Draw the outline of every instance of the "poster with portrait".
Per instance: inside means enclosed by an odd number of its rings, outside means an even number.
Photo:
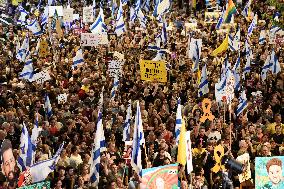
[[[142,169],[142,183],[140,184],[140,188],[143,189],[160,189],[162,188],[167,189],[178,188],[178,165],[176,164],[172,164],[168,165],[156,167],[155,167],[147,169]]]
[[[284,156],[273,156],[271,157],[256,157],[255,164],[255,188],[257,189],[261,189],[284,188],[284,171],[283,173],[284,165]]]
[[[48,181],[44,181],[46,182],[41,182],[26,186],[24,186],[17,189],[48,189],[52,188],[50,186],[50,182]]]
[[[220,12],[205,12],[205,18],[204,22],[207,23],[217,23],[220,15]]]
[[[235,159],[239,162],[242,163],[243,167],[244,165],[244,171],[243,173],[238,175],[240,183],[245,182],[243,181],[250,180],[251,178],[250,162],[250,157],[248,153],[246,153],[244,154],[239,156]]]
[[[140,60],[141,79],[144,80],[148,81],[152,81],[156,80],[160,82],[167,82],[167,73],[166,66],[164,61],[143,60]]]
[[[93,22],[94,20],[93,11],[93,7],[91,6],[89,7],[83,7],[83,22],[86,23]]]
[[[74,9],[72,8],[67,8],[63,9],[63,21],[66,22],[73,22],[73,13]]]

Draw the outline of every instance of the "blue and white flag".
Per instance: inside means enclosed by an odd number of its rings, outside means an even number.
[[[177,108],[176,119],[175,134],[176,143],[177,145],[179,141],[180,131],[180,130],[182,126],[182,113],[181,106],[181,102],[180,98],[178,98],[178,102],[176,103],[178,103]]]
[[[238,116],[244,111],[247,106],[247,100],[246,96],[245,91],[242,91],[242,92],[239,98],[239,104],[238,104],[236,112],[237,116]]]
[[[17,21],[17,24],[22,25],[24,25],[26,22],[26,16],[30,15],[29,14],[22,6],[21,3],[18,7],[18,11],[20,12],[20,15]]]
[[[224,7],[220,16],[216,25],[216,29],[220,29],[222,24],[223,24],[225,18],[225,14],[226,10]]]
[[[141,114],[139,103],[139,101],[137,101],[137,106],[135,120],[134,128],[133,141],[132,148],[131,165],[133,169],[138,174],[141,176],[142,176],[142,168],[141,151],[141,147],[145,142],[143,131],[143,128]]]
[[[98,118],[96,134],[95,135],[94,143],[91,155],[90,176],[91,176],[90,179],[91,182],[96,184],[96,186],[99,182],[100,163],[100,154],[105,151],[106,151],[106,145],[105,140],[103,127],[102,122],[102,114],[100,110],[99,110],[98,114]]]
[[[259,38],[259,44],[263,45],[266,41],[266,31],[265,30],[261,30]]]
[[[107,30],[107,28],[104,22],[104,15],[103,10],[100,6],[100,11],[98,16],[94,23],[90,26],[90,29],[92,33],[97,33],[106,32]]]
[[[37,140],[39,135],[39,126],[38,113],[36,113],[36,117],[34,126],[32,130],[31,141],[34,146],[38,145],[37,144]]]
[[[169,0],[162,0],[160,1],[159,1],[155,7],[153,14],[154,17],[156,17],[160,15],[162,15],[168,11],[169,11],[171,5],[171,1]]]
[[[26,26],[33,34],[33,35],[38,36],[42,34],[41,28],[37,20],[35,19],[34,19],[31,24],[30,24]]]
[[[224,74],[223,78],[222,76],[218,83],[215,83],[215,94],[216,102],[221,102],[224,95],[225,96],[226,96],[225,92],[226,82],[227,77]]]
[[[253,19],[248,29],[248,35],[249,37],[252,33],[254,29],[257,25],[257,14],[255,14]]]
[[[252,51],[248,42],[248,40],[246,40],[245,43],[245,50],[246,62],[243,72],[243,79],[245,79],[245,77],[246,73],[250,73],[251,67],[251,63]]]
[[[95,17],[96,13],[95,15],[96,9],[96,0],[93,0],[93,5],[92,3],[93,11],[93,17]]]
[[[80,66],[84,64],[83,54],[82,53],[82,49],[78,49],[76,53],[76,55],[73,59],[73,63],[72,68],[74,69],[76,67]]]
[[[47,24],[48,20],[48,12],[49,14],[48,10],[48,6],[46,6],[43,13],[41,14],[40,18],[40,22],[41,26],[43,26]]]
[[[143,9],[147,12],[151,11],[150,10],[150,0],[145,0],[143,5]]]
[[[234,63],[233,71],[238,72],[239,72],[240,68],[241,59],[240,58],[240,52],[239,55],[237,59],[235,65]]]
[[[208,81],[207,74],[206,65],[204,65],[202,69],[202,72],[199,85],[198,93],[198,97],[201,97],[206,94],[209,93]]]
[[[233,71],[234,76],[235,80],[234,89],[235,91],[239,91],[241,88],[240,78],[240,74],[236,71]]]
[[[271,70],[273,74],[277,74],[277,73],[281,72],[281,67],[277,57],[273,48],[271,55],[270,61],[272,65],[271,68]]]
[[[199,68],[199,63],[201,55],[201,48],[200,44],[198,40],[195,40],[195,42],[192,38],[191,43],[190,49],[192,52],[193,68],[193,72],[197,71]]]
[[[137,12],[141,7],[141,0],[136,0],[135,5],[135,11]]]
[[[22,171],[25,171],[26,169],[26,167],[30,167],[32,165],[33,161],[33,154],[31,138],[30,137],[27,129],[25,123],[23,123],[22,131],[20,141],[20,152],[17,162],[18,160],[18,164]]]
[[[233,36],[229,34],[228,41],[229,47],[231,51],[236,51],[240,49],[240,27],[234,36]]]
[[[167,27],[165,22],[163,22],[163,24],[161,36],[162,41],[165,46],[167,43],[167,34],[166,27]]]
[[[120,5],[120,7],[118,11],[117,17],[117,21],[115,29],[115,32],[117,35],[118,36],[122,35],[126,30],[126,27],[124,22],[123,13],[122,5]]]
[[[159,51],[158,49],[157,55],[151,60],[156,61],[164,60],[166,57],[166,52],[167,54],[166,50],[162,49],[160,49]]]
[[[45,104],[44,105],[46,114],[48,117],[49,119],[51,117],[52,113],[52,108],[48,94],[46,94],[45,97]]]
[[[30,168],[30,172],[32,176],[33,182],[34,183],[44,181],[50,173],[54,171],[57,163],[60,158],[60,155],[63,149],[64,145],[64,144],[65,143],[61,144],[55,155],[50,159],[42,161],[32,165]]]
[[[137,16],[136,15],[135,11],[133,7],[130,7],[130,22],[133,23],[134,23]]]
[[[31,81],[31,78],[32,80],[34,74],[33,73],[33,64],[32,59],[28,59],[25,64],[22,71],[19,75],[19,79],[25,79]]]
[[[119,76],[115,75],[114,80],[113,87],[111,91],[111,99],[114,99],[117,91],[118,91],[119,81],[118,77]]]
[[[130,131],[131,115],[131,101],[130,101],[127,108],[127,113],[124,125],[123,126],[123,139],[124,143],[126,141],[130,141]]]
[[[270,35],[275,35],[275,33],[279,32],[281,29],[279,26],[273,25],[270,29],[269,33],[270,31]]]
[[[261,73],[261,78],[263,82],[266,78],[267,77],[267,73],[271,68],[273,64],[272,61],[270,61],[271,56],[269,55],[268,55],[264,65],[263,65]]]
[[[27,56],[29,53],[29,39],[30,38],[26,37],[23,42],[18,52],[17,53],[16,57],[20,62],[24,62],[25,61]]]
[[[249,16],[249,11],[251,3],[251,0],[249,0],[246,4],[242,12],[240,13],[245,17],[249,17],[250,15]]]
[[[138,18],[140,22],[140,26],[143,28],[146,28],[146,24],[147,20],[141,9],[139,9],[137,13],[137,18]]]
[[[121,0],[121,3],[123,6],[126,5],[129,0]]]
[[[273,19],[278,22],[279,22],[279,17],[282,15],[278,12],[275,12],[274,17],[273,15],[274,18]]]

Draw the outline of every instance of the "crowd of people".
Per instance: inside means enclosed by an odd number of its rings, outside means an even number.
[[[41,36],[35,36],[26,28],[15,23],[19,16],[18,5],[7,4],[6,12],[15,22],[9,25],[0,24],[0,52],[0,141],[10,139],[14,158],[15,170],[8,170],[11,163],[6,163],[2,147],[1,157],[2,161],[2,169],[0,181],[0,188],[16,188],[21,171],[16,162],[20,153],[20,139],[24,122],[31,136],[37,118],[40,130],[35,153],[35,163],[51,158],[64,141],[64,147],[54,171],[47,176],[46,181],[50,181],[52,188],[77,189],[92,188],[90,169],[91,156],[98,117],[98,110],[102,111],[102,120],[107,147],[107,151],[101,154],[99,188],[131,189],[138,188],[141,178],[132,168],[130,162],[132,148],[126,148],[122,135],[129,99],[132,103],[131,140],[133,131],[136,104],[139,100],[145,139],[142,156],[142,168],[156,167],[177,162],[177,144],[175,138],[176,114],[179,97],[182,108],[182,115],[185,121],[186,129],[191,132],[194,171],[188,173],[183,165],[179,167],[179,183],[181,188],[220,188],[225,179],[221,172],[215,173],[211,170],[215,166],[214,149],[218,145],[222,145],[229,156],[234,159],[245,153],[249,153],[250,159],[251,178],[247,180],[254,186],[254,167],[255,157],[274,156],[284,155],[283,92],[283,72],[276,74],[268,72],[265,82],[260,77],[261,69],[273,48],[283,71],[283,60],[284,56],[282,43],[270,44],[268,36],[263,44],[259,43],[260,30],[269,30],[273,26],[275,10],[265,0],[252,0],[251,12],[257,14],[259,22],[249,38],[253,56],[250,73],[241,79],[241,91],[235,91],[235,97],[232,101],[230,110],[215,100],[215,85],[220,77],[226,56],[233,67],[238,57],[239,53],[228,50],[216,56],[210,55],[222,42],[227,33],[216,31],[216,23],[205,23],[204,19],[207,8],[203,0],[196,0],[195,8],[191,1],[172,1],[171,8],[163,17],[168,26],[172,26],[167,31],[168,41],[162,47],[167,50],[165,61],[168,65],[167,82],[149,81],[141,81],[139,59],[152,60],[158,53],[147,48],[161,31],[161,26],[152,14],[154,4],[149,13],[145,13],[147,20],[146,28],[141,29],[139,21],[130,23],[129,9],[135,2],[128,1],[123,8],[126,27],[125,33],[109,40],[109,44],[83,48],[84,65],[72,68],[73,59],[80,44],[80,32],[90,33],[89,23],[82,23],[82,8],[87,5],[92,5],[93,1],[72,1],[70,5],[80,17],[73,24],[70,30],[64,30],[63,36],[59,38],[57,33],[46,28]],[[18,78],[25,64],[16,58],[18,42],[23,42],[27,34],[30,39],[29,48],[35,74],[47,69],[52,79],[40,84]],[[199,69],[206,64],[209,84],[209,93],[198,98],[198,72],[192,72],[193,61],[188,56],[188,42],[189,36],[202,39],[202,48]],[[234,25],[230,26],[230,32],[234,34],[239,26],[241,30],[241,46],[240,50],[241,68],[246,64],[244,49],[248,28],[253,18],[245,18],[241,13],[247,1],[236,1],[237,12],[234,16]],[[111,99],[111,91],[113,87],[113,79],[108,71],[108,63],[112,58],[115,51],[124,55],[125,60],[115,97]],[[30,14],[27,19],[39,19],[47,2],[43,1],[39,9],[39,15],[35,14],[38,2],[33,0],[24,0],[20,3]],[[206,97],[212,101],[211,112],[215,117],[213,121],[200,122],[200,118],[203,113],[202,100]],[[108,34],[114,33],[115,19],[105,1],[103,5]],[[236,114],[239,94],[243,89],[247,94],[248,107],[239,115]],[[36,52],[37,38],[48,40],[47,57],[39,57]],[[52,109],[52,115],[48,117],[44,106],[46,93],[48,94]],[[241,185],[236,173],[229,178],[234,188]],[[67,102],[59,105],[57,96],[64,93],[68,94]],[[185,22],[197,22],[197,28],[185,28]],[[220,11],[227,2],[220,0],[219,6],[211,6]],[[103,89],[104,102],[100,104],[100,95]],[[65,1],[57,1],[57,5],[68,5]],[[284,15],[279,15],[279,22],[283,23]],[[96,11],[98,15],[100,3],[97,2]],[[216,133],[220,134],[220,139],[214,138]]]

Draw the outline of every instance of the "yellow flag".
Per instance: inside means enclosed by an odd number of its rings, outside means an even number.
[[[56,22],[56,31],[58,35],[58,38],[62,38],[63,36],[63,31],[62,31],[59,19],[57,19]]]
[[[220,46],[212,52],[212,56],[216,56],[220,53],[228,49],[228,33],[226,37]]]
[[[200,84],[201,74],[200,68],[199,70],[198,68],[197,75],[197,80],[198,86]]]
[[[184,119],[182,119],[182,124],[180,132],[178,148],[177,162],[183,165],[184,167],[186,164],[186,132]]]

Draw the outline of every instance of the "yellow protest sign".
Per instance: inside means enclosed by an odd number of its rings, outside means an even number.
[[[40,43],[39,50],[39,57],[42,57],[40,58],[45,57],[48,55],[48,44],[46,40],[42,40]]]
[[[166,66],[164,61],[143,60],[142,60],[140,60],[140,69],[141,79],[143,80],[150,81],[154,81],[155,79],[160,82],[167,82],[167,75]]]

